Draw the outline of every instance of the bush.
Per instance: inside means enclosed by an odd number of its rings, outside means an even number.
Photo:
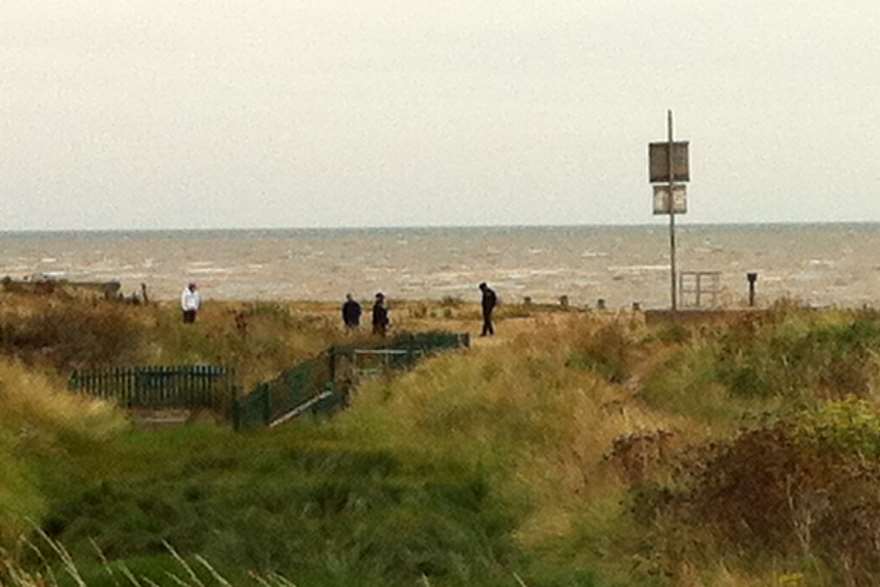
[[[613,383],[621,383],[628,379],[631,373],[637,349],[637,344],[632,338],[623,323],[617,321],[601,326],[597,330],[588,329],[583,331],[575,338],[572,353],[568,364],[594,370]]]
[[[0,317],[0,352],[32,362],[48,361],[53,367],[66,369],[90,366],[127,364],[136,359],[142,351],[143,327],[123,306],[111,303],[68,302],[62,305],[49,305],[40,311],[24,316],[8,312]]]
[[[799,395],[804,389],[818,389],[832,397],[842,397],[848,394],[866,395],[876,374],[876,366],[871,354],[880,348],[880,323],[873,319],[853,317],[829,323],[823,323],[810,316],[788,315],[780,321],[749,318],[735,324],[721,337],[717,354],[718,376],[733,394],[749,397],[764,397],[775,394],[791,397]]]
[[[872,314],[861,312],[837,312],[815,313],[785,309],[763,314],[750,314],[692,336],[689,342],[672,348],[645,378],[641,396],[651,404],[677,414],[685,414],[710,424],[737,425],[740,419],[763,411],[811,406],[824,399],[839,399],[850,395],[868,397],[878,374],[877,354],[880,349],[880,321]]]
[[[448,295],[441,297],[440,304],[442,307],[455,308],[463,305],[464,301],[461,297],[457,296]]]
[[[679,472],[676,486],[643,485],[634,490],[631,499],[639,519],[648,523],[658,515],[670,516],[692,530],[708,532],[719,544],[756,559],[768,556],[819,558],[849,584],[871,585],[880,568],[880,492],[880,418],[868,404],[848,399],[740,433],[734,440],[710,445],[696,451]]]
[[[692,338],[692,333],[689,328],[677,322],[662,325],[656,332],[656,336],[659,341],[669,344],[681,344],[689,342]]]

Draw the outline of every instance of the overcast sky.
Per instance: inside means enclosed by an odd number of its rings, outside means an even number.
[[[0,229],[81,229],[637,223],[664,221],[651,215],[651,193],[647,178],[647,142],[665,139],[666,109],[674,109],[677,137],[692,141],[688,222],[880,220],[880,2],[874,0],[780,2],[771,0],[692,1],[556,0],[482,2],[478,0],[335,0],[1,0],[0,13]]]

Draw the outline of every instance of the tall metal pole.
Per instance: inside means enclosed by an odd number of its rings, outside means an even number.
[[[677,312],[676,264],[675,222],[675,217],[673,189],[674,184],[673,161],[673,115],[671,110],[668,110],[668,162],[669,184],[668,188],[670,228],[670,257],[671,279],[671,308],[673,312]]]

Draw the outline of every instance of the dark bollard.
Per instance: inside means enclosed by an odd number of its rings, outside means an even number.
[[[606,303],[604,299],[601,298],[597,300],[596,306],[598,310],[605,310],[606,308]]]
[[[749,306],[754,308],[755,304],[755,284],[757,280],[758,274],[754,272],[747,273],[747,278],[749,285]]]
[[[641,311],[640,303],[638,302],[633,302],[632,305],[632,310],[633,312],[637,312]]]
[[[566,295],[562,295],[559,299],[560,305],[562,308],[566,308],[566,310],[569,306],[569,297]]]
[[[523,301],[524,305],[529,306],[532,304],[532,298],[529,296],[525,296]]]

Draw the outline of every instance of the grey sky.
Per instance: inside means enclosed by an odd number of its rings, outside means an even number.
[[[1,229],[239,227],[619,223],[652,222],[645,144],[665,137],[665,109],[675,110],[677,136],[692,141],[689,222],[863,220],[880,221],[880,2],[873,0],[775,2],[766,0],[649,2],[563,0],[483,2],[477,0],[352,2],[277,0],[4,0],[0,5],[0,141]]]

